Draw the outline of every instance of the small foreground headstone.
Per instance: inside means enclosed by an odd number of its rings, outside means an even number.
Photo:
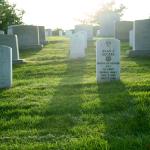
[[[0,45],[0,88],[8,88],[12,86],[12,48],[5,46]]]
[[[104,39],[97,41],[96,46],[96,78],[98,83],[101,82],[107,82],[115,80],[119,80],[120,78],[120,41],[116,39]]]

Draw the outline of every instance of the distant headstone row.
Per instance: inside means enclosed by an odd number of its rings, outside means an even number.
[[[14,26],[9,26],[8,30],[8,34],[11,35],[17,35],[18,37],[18,39],[19,49],[23,50],[30,49],[41,49],[42,47],[42,45],[46,44],[46,41],[45,30],[44,26],[40,26],[26,25],[12,25]]]

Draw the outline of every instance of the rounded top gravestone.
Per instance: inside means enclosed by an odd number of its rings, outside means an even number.
[[[97,82],[103,82],[115,80],[119,80],[120,78],[120,41],[116,39],[103,39],[98,41],[97,40],[96,47],[96,74]]]
[[[70,54],[70,58],[74,59],[83,58],[85,55],[85,45],[84,41],[85,43],[85,38],[83,34],[81,33],[76,33],[72,35],[71,39]]]
[[[87,44],[88,36],[86,31],[80,31],[76,33],[83,34],[84,36],[84,47],[87,48]]]

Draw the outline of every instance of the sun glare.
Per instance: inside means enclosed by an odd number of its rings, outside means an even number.
[[[24,9],[26,13],[25,14],[23,19],[26,24],[32,24],[45,25],[46,27],[53,28],[63,28],[65,29],[74,28],[72,27],[79,22],[77,21],[83,19],[86,15],[90,15],[96,11],[101,5],[103,3],[111,1],[112,0],[8,0],[12,3],[18,4],[17,5],[17,7],[20,8]],[[123,20],[132,20],[145,18],[149,17],[150,13],[149,12],[149,2],[146,0],[140,1],[136,1],[136,5],[135,6],[135,1],[127,0],[115,0],[118,5],[122,3],[123,4],[127,7],[127,9],[123,17]],[[144,10],[141,9],[144,8]]]

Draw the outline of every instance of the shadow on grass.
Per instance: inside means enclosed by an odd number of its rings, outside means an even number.
[[[111,150],[134,150],[132,149],[141,150],[145,150],[146,146],[150,141],[143,135],[149,135],[150,133],[149,129],[150,127],[150,119],[148,115],[148,107],[141,102],[137,102],[134,97],[130,94],[126,86],[123,82],[119,81],[116,82],[99,84],[98,87],[99,96],[101,100],[101,106],[100,112],[103,114],[106,127],[105,139],[107,139],[109,146]]]
[[[81,84],[85,66],[85,60],[76,60],[72,61],[69,61],[68,64],[67,68],[59,84],[56,88],[56,90],[53,94],[50,102],[48,103],[43,115],[44,117],[42,121],[35,127],[38,127],[40,129],[45,129],[43,130],[50,131],[54,134],[65,135],[68,130],[75,124],[77,120],[75,118],[81,114],[81,111],[80,106],[82,102],[81,94],[82,84]]]

